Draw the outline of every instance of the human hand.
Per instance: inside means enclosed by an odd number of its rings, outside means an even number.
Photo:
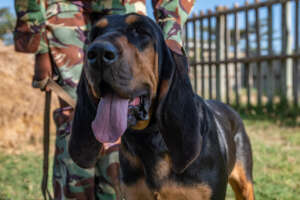
[[[52,69],[50,57],[49,53],[45,53],[43,54],[37,54],[35,55],[35,59],[34,74],[32,84],[33,88],[38,88],[42,90],[43,91],[49,91],[49,89],[47,87],[48,79],[51,78],[52,74]]]

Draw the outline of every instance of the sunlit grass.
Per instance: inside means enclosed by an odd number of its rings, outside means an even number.
[[[300,126],[284,126],[279,123],[275,123],[271,120],[267,120],[259,117],[247,118],[246,116],[245,122],[247,131],[250,137],[252,143],[254,158],[254,170],[255,192],[257,200],[294,200],[300,198]],[[42,199],[40,189],[40,185],[42,174],[42,158],[41,153],[25,152],[18,155],[12,155],[0,150],[0,200],[37,200]],[[230,187],[227,197],[229,200],[234,199]],[[52,185],[49,180],[49,187]]]

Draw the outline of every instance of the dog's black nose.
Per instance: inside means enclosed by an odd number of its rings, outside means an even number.
[[[87,56],[89,63],[94,64],[92,63],[97,63],[97,61],[101,61],[98,63],[103,63],[109,65],[109,64],[113,64],[118,58],[118,52],[116,48],[112,43],[108,42],[98,42],[91,45],[90,46],[87,51]]]

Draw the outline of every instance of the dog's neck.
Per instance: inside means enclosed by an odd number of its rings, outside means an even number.
[[[162,137],[162,136],[159,131],[158,127],[159,126],[155,123],[149,125],[146,129],[142,130],[135,130],[129,129],[127,130],[122,138],[122,143],[124,140],[124,144],[128,144],[128,149],[130,153],[134,153],[135,155],[135,152],[140,150],[143,151],[150,151],[153,153],[166,152],[167,148]],[[130,144],[134,144],[134,147],[129,147]],[[137,149],[140,148],[142,149]]]
[[[142,178],[146,179],[148,184],[150,188],[155,189],[153,190],[160,188],[161,181],[156,180],[158,177],[155,171],[159,162],[165,158],[168,154],[168,150],[166,145],[158,129],[152,126],[147,128],[143,131],[127,130],[125,134],[123,135],[122,140],[121,156],[125,154],[130,154],[130,157],[136,160],[140,163],[136,166],[131,164],[126,168],[132,167],[140,172],[141,176],[134,178]]]

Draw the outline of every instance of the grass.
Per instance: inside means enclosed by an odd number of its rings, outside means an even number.
[[[250,136],[252,144],[254,160],[254,175],[256,199],[278,200],[294,200],[300,197],[300,154],[300,127],[289,127],[275,124],[270,121],[245,120],[247,131]],[[234,199],[231,190],[228,194],[229,198],[227,199]]]
[[[276,119],[260,116],[256,117],[249,115],[245,119],[246,128],[252,143],[254,158],[254,175],[256,200],[294,200],[300,197],[300,138],[300,126],[292,126],[280,123]],[[28,152],[18,155],[9,155],[0,150],[0,200],[37,200],[42,199],[40,189],[40,185],[42,173],[42,156],[38,153]],[[232,191],[229,186],[227,200],[234,200]]]
[[[17,155],[12,155],[1,152],[0,153],[0,200],[37,200],[42,199],[40,190],[40,186],[42,174],[42,155],[30,152]]]

